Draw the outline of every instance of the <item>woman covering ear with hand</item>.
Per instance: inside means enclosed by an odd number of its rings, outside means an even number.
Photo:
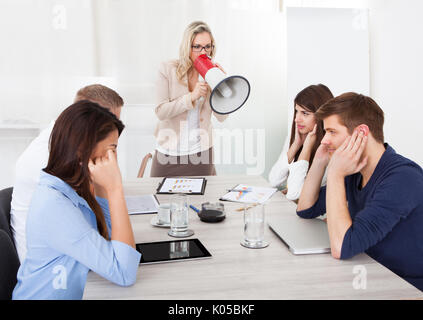
[[[128,286],[135,283],[141,254],[135,250],[134,237],[128,214],[124,197],[121,176],[116,157],[118,138],[124,127],[114,114],[94,103],[87,101],[79,101],[64,110],[55,123],[50,139],[50,153],[47,167],[41,171],[39,184],[33,196],[27,219],[27,255],[19,269],[17,276],[18,281],[13,292],[12,299],[82,299],[87,275],[90,269],[103,277],[121,286]]]
[[[323,137],[323,126],[322,122],[316,120],[314,114],[318,108],[329,100],[333,98],[331,91],[323,84],[309,86],[298,93],[294,100],[294,116],[291,127],[291,133],[287,138],[278,160],[273,166],[269,174],[269,181],[272,186],[284,188],[285,184],[287,189],[282,191],[288,199],[295,201],[299,198],[309,167],[310,167],[317,149]],[[325,178],[322,183],[325,184]]]

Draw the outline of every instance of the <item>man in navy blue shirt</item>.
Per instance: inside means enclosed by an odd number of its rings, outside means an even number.
[[[423,291],[423,170],[414,162],[396,153],[394,149],[384,142],[383,127],[384,115],[382,110],[373,99],[356,93],[346,93],[326,102],[315,114],[317,119],[323,120],[325,133],[308,174],[298,203],[297,214],[303,218],[314,218],[327,212],[327,222],[332,256],[338,259],[347,259],[357,254],[364,252],[377,261],[418,288]],[[327,185],[320,188],[325,169],[327,172]]]

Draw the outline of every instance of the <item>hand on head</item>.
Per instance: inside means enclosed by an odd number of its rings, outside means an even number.
[[[309,132],[305,137],[303,144],[303,150],[306,149],[310,151],[313,147],[315,143],[317,138],[316,135],[317,128],[317,124],[315,124],[312,131]]]
[[[99,157],[94,159],[90,159],[88,166],[91,176],[92,182],[102,188],[108,193],[122,186],[122,180],[120,170],[117,161],[117,155],[113,150],[109,149],[104,157]]]
[[[302,146],[306,137],[306,135],[301,134],[297,126],[295,126],[295,135],[293,145],[294,146],[298,149]]]
[[[291,163],[295,157],[295,156],[302,146],[303,147],[302,151],[300,155],[300,159],[303,155],[304,160],[310,160],[311,152],[316,141],[317,137],[316,138],[317,125],[315,124],[312,130],[305,134],[301,134],[299,130],[298,126],[295,126],[295,133],[294,140],[289,149],[287,154],[288,158],[288,162]]]
[[[330,158],[330,154],[328,148],[328,146],[324,144],[320,144],[316,151],[315,156],[314,154],[313,164],[319,165],[325,167],[328,165]]]
[[[328,175],[333,174],[338,175],[344,177],[358,172],[366,166],[367,162],[367,155],[363,159],[362,157],[368,138],[367,136],[369,131],[367,126],[361,125],[355,129],[352,135],[347,137],[340,147],[336,149],[331,158],[328,165]]]

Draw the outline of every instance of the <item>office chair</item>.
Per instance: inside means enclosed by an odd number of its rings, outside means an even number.
[[[17,252],[14,243],[12,233],[10,227],[10,215],[11,201],[13,188],[8,188],[0,191],[0,300],[10,300],[12,296],[12,293],[17,281],[17,274],[20,264]]]
[[[150,159],[153,157],[154,150],[153,152],[148,153],[144,156],[140,166],[140,168],[137,176],[138,178],[142,178],[144,175],[145,170],[149,160]]]

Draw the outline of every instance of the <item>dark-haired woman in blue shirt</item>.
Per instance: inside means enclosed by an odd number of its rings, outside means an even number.
[[[41,172],[40,182],[35,193],[28,213],[27,228],[27,255],[18,272],[18,282],[13,293],[13,299],[82,299],[88,270],[92,270],[107,279],[119,285],[125,286],[134,285],[141,254],[136,251],[133,233],[124,198],[121,175],[117,162],[116,153],[118,138],[124,127],[122,123],[112,113],[96,104],[88,101],[80,101],[65,109],[56,121],[50,140],[50,154],[48,164]]]

